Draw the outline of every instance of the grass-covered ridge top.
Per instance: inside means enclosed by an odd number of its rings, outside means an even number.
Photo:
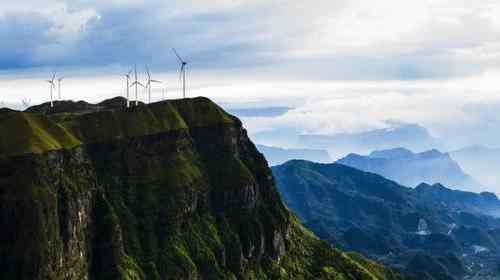
[[[64,112],[51,113],[46,111],[42,113],[29,109],[25,112],[5,110],[0,111],[0,157],[11,156],[30,153],[42,153],[48,151],[62,149],[69,149],[87,143],[93,143],[151,135],[174,130],[180,130],[198,127],[213,126],[223,124],[234,124],[236,120],[208,98],[198,97],[196,98],[164,101],[145,105],[134,106],[130,108],[110,108],[100,105],[88,104],[90,108],[97,108],[90,112],[88,111],[82,112],[77,109]],[[44,107],[44,103],[38,107]]]

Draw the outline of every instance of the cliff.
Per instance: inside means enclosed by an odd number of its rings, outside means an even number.
[[[195,98],[162,102],[130,108],[75,106],[69,104],[66,111],[50,112],[46,105],[23,112],[4,110],[0,112],[0,230],[0,279],[122,279],[126,280],[153,279],[402,279],[399,275],[371,261],[332,249],[303,228],[284,206],[275,187],[274,180],[265,160],[249,139],[240,121],[206,98]]]

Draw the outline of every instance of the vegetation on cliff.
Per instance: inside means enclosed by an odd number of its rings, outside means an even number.
[[[94,108],[91,113],[72,110],[50,114],[33,110],[26,112],[0,112],[0,226],[0,279],[122,279],[127,280],[162,279],[403,279],[400,275],[359,256],[342,253],[319,240],[303,227],[284,206],[274,185],[274,180],[265,160],[248,138],[239,121],[205,98],[197,98],[162,102],[125,109],[97,109],[80,103],[78,108]]]

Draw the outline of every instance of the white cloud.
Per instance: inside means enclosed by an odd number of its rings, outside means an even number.
[[[122,34],[128,34],[136,40],[146,43],[128,49],[131,55],[143,56],[153,48],[167,50],[174,44],[181,46],[189,53],[199,54],[198,60],[203,59],[205,65],[224,67],[230,64],[259,65],[272,65],[275,72],[300,73],[301,69],[307,68],[307,77],[312,78],[318,76],[340,79],[404,79],[460,76],[478,74],[490,68],[500,68],[500,21],[497,16],[500,11],[500,2],[492,0],[477,1],[457,0],[411,1],[390,0],[374,1],[320,0],[313,3],[295,0],[289,1],[233,1],[227,0],[205,1],[196,0],[182,1],[125,1],[121,0],[103,1],[60,0],[36,1],[27,0],[21,4],[9,3],[0,8],[0,15],[35,13],[52,23],[47,31],[48,42],[36,46],[32,64],[37,65],[91,63],[104,65],[126,58],[121,50],[108,58],[103,53],[110,53],[112,48],[132,44]],[[89,23],[98,21],[102,17],[103,24],[93,24],[88,34],[82,32]],[[89,47],[100,41],[101,45],[94,46],[104,51],[90,51]],[[47,59],[43,60],[40,53],[44,53]],[[168,35],[160,34],[163,29]]]
[[[180,46],[191,60],[192,81],[190,94],[205,95],[220,101],[291,105],[297,108],[278,118],[249,120],[252,131],[280,126],[295,126],[304,132],[327,133],[364,130],[384,126],[387,119],[416,122],[431,128],[435,134],[447,135],[463,126],[471,131],[483,122],[497,123],[497,119],[475,112],[489,104],[498,104],[497,90],[500,64],[500,2],[492,0],[472,1],[462,0],[406,1],[318,0],[313,3],[295,0],[259,1],[228,0],[206,1],[195,0],[181,1],[84,1],[28,0],[8,3],[0,7],[0,19],[13,15],[36,15],[41,17],[34,25],[47,22],[38,33],[43,33],[40,39],[29,41],[0,30],[0,38],[4,43],[4,57],[0,56],[0,69],[4,58],[8,67],[12,57],[21,57],[22,63],[13,63],[16,67],[42,65],[45,73],[56,65],[70,65],[74,67],[65,85],[68,98],[94,101],[123,92],[121,77],[108,75],[111,70],[119,74],[126,70],[119,64],[131,64],[131,57],[137,57],[141,62],[156,63],[159,70],[172,69],[177,66],[169,47]],[[37,74],[35,79],[12,75],[0,77],[1,99],[16,102],[25,96],[31,96],[34,102],[46,100],[45,76]],[[106,76],[95,78],[96,74],[83,75],[85,65],[109,67]],[[172,87],[178,88],[174,72],[160,76]],[[9,54],[20,44],[18,56]],[[474,141],[485,141],[479,135]],[[29,30],[28,22],[21,21]],[[34,36],[28,31],[25,36]]]

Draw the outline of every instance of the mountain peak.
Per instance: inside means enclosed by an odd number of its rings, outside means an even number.
[[[414,155],[414,153],[410,150],[402,147],[398,147],[400,148],[397,148],[381,150],[374,151],[369,154],[370,157],[375,158],[387,158],[385,159],[399,158],[410,157]]]
[[[443,157],[448,157],[450,156],[446,153],[443,153],[436,149],[433,149],[426,151],[416,154],[418,157],[426,159],[436,158]]]
[[[434,149],[419,153],[414,153],[407,149],[403,148],[394,148],[396,149],[381,150],[372,152],[369,156],[363,156],[350,154],[347,156],[338,160],[337,163],[347,165],[364,171],[376,173],[386,177],[408,187],[412,187],[424,182],[430,184],[441,183],[448,186],[471,189],[481,186],[476,181],[463,171],[461,167],[447,154]]]

